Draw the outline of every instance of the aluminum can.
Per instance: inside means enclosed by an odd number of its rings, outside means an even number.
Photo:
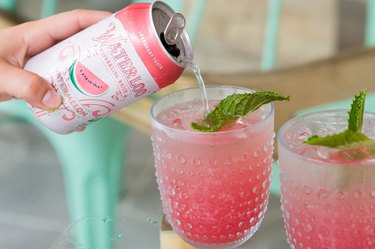
[[[52,47],[33,57],[26,64],[24,69],[40,75],[50,82],[63,99],[63,104],[56,111],[47,111],[31,107],[33,114],[52,131],[62,134],[67,134],[80,129],[97,120],[108,115],[129,104],[175,82],[183,72],[186,59],[192,60],[192,47],[187,33],[184,29],[177,38],[173,46],[166,44],[163,37],[164,31],[175,12],[167,5],[159,0],[153,3],[138,3],[130,5],[105,19],[62,41]]]

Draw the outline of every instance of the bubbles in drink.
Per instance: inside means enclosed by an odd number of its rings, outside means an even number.
[[[197,100],[189,102],[173,106],[158,115],[158,120],[160,120],[163,124],[173,128],[176,128],[186,130],[191,130],[191,123],[196,122],[200,122],[204,118],[206,114],[206,110],[202,108],[202,104],[200,100]],[[208,112],[212,110],[219,101],[209,101]]]
[[[203,119],[206,114],[206,110],[202,109],[202,105],[200,100],[196,100],[194,101],[188,102],[180,104],[173,106],[162,112],[158,115],[157,119],[162,123],[167,126],[178,129],[187,130],[193,131],[190,124],[194,122],[202,125],[204,124]],[[220,131],[230,130],[243,128],[253,124],[257,124],[258,123],[266,118],[270,111],[270,105],[265,105],[260,108],[254,112],[247,115],[239,118],[232,122],[226,124],[221,127]],[[221,101],[219,100],[208,100],[208,112],[214,109],[216,105]]]

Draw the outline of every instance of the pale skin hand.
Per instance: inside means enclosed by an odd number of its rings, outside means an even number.
[[[35,74],[22,69],[29,58],[52,46],[58,42],[72,35],[110,15],[109,12],[89,10],[74,10],[52,16],[48,18],[36,21],[29,22],[6,29],[0,30],[0,101],[3,101],[15,98],[24,100],[32,106],[48,110],[52,110],[58,108],[62,103],[62,99],[45,79]]]

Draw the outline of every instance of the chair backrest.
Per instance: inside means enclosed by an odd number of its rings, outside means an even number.
[[[366,46],[371,47],[375,46],[375,1],[373,0],[367,0],[367,10],[366,19],[365,36],[365,40],[364,38],[365,44]]]
[[[17,0],[0,0],[0,7],[5,10],[10,11],[12,11],[16,6]]]

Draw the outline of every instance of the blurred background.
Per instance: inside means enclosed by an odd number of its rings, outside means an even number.
[[[367,0],[318,0],[312,1],[286,0],[282,1],[280,17],[275,19],[279,28],[275,54],[269,67],[262,67],[262,58],[264,52],[266,21],[270,11],[269,4],[275,1],[239,0],[206,0],[199,21],[194,28],[194,38],[193,42],[195,61],[204,73],[221,73],[254,72],[284,69],[313,62],[364,47]],[[87,217],[76,223],[70,223],[65,194],[65,189],[60,161],[49,141],[35,126],[9,113],[0,113],[0,248],[9,249],[52,249],[89,248],[72,243],[72,232],[83,223],[97,224],[103,222],[103,217]],[[123,151],[127,156],[123,166],[121,195],[117,210],[119,219],[115,222],[116,248],[126,248],[153,249],[159,248],[159,231],[161,215],[161,208],[154,173],[151,145],[149,135],[132,128]],[[64,0],[54,1],[20,0],[13,3],[0,0],[1,14],[0,26],[5,27],[15,22],[39,19],[53,13],[79,8],[115,11],[127,5],[129,1],[109,0]],[[278,196],[271,196],[270,206],[259,232],[240,248],[265,249],[279,249],[288,248],[284,234]],[[193,0],[185,0],[182,12],[188,17],[195,4]]]

